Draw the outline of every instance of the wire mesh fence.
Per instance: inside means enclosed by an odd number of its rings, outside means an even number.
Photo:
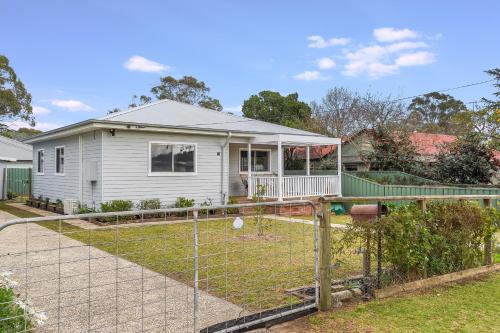
[[[0,227],[0,332],[228,332],[258,324],[270,319],[315,307],[318,300],[317,265],[317,225],[314,205],[307,201],[282,202],[151,210],[129,212],[86,214],[66,216],[57,215],[45,217],[13,220]]]

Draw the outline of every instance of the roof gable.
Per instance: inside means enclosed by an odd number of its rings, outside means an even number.
[[[23,143],[0,135],[0,158],[11,160],[32,160],[32,146]]]

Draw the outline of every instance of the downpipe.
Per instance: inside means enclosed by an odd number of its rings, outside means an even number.
[[[225,142],[221,145],[221,183],[221,191],[220,189],[221,201],[220,199],[221,204],[227,204],[228,199],[226,194],[224,191],[224,153],[225,149],[228,145],[231,137],[232,137],[232,132],[228,132]]]

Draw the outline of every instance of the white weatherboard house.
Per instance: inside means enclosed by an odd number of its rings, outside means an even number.
[[[92,119],[50,131],[28,139],[27,143],[33,144],[33,197],[41,196],[56,200],[74,199],[90,207],[98,207],[101,202],[119,199],[136,201],[159,198],[163,204],[173,204],[178,196],[194,199],[199,204],[210,199],[214,204],[226,203],[229,196],[253,196],[259,183],[263,185],[264,197],[279,200],[324,195],[341,195],[340,175],[314,176],[305,171],[303,176],[284,176],[283,163],[283,149],[287,146],[339,145],[338,152],[340,156],[340,140],[305,131],[242,117],[168,100],[163,100],[112,114],[99,119]]]

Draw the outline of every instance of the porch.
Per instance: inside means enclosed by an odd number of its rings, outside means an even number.
[[[240,180],[245,184],[246,198],[251,198],[256,194],[267,199],[276,199],[280,201],[291,198],[303,198],[319,196],[341,196],[341,175],[339,171],[341,167],[341,139],[316,136],[275,134],[277,135],[263,135],[252,138],[244,145],[240,142],[238,163]],[[337,163],[337,170],[322,172],[311,172],[310,152],[312,146],[336,145]],[[305,147],[305,165],[304,170],[284,170],[284,149],[290,147]],[[267,166],[266,159],[270,159],[273,154],[276,165],[271,169],[271,161]]]

